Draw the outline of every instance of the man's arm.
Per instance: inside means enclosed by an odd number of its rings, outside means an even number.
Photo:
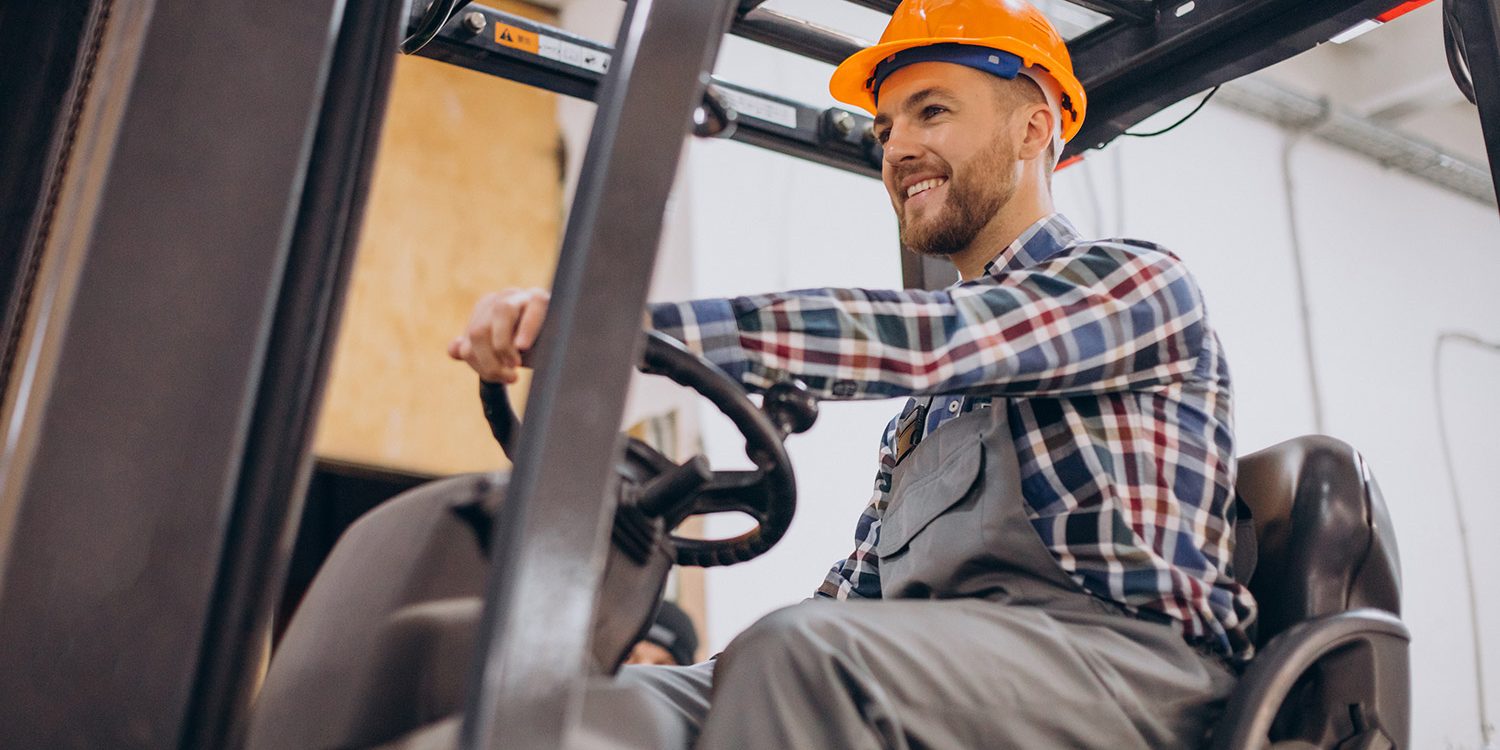
[[[1035,267],[962,284],[944,291],[829,289],[652,305],[652,326],[682,341],[752,388],[764,388],[785,377],[798,377],[822,398],[880,398],[904,395],[969,392],[1014,395],[1063,395],[1145,389],[1184,379],[1195,368],[1203,333],[1203,308],[1199,291],[1181,261],[1166,252],[1114,242],[1076,248]]]

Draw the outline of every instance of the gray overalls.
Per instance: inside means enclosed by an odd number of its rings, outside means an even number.
[[[1004,401],[954,418],[919,443],[895,468],[889,504],[882,516],[877,550],[883,600],[810,601],[769,614],[734,640],[716,661],[691,667],[626,667],[618,679],[667,704],[700,748],[751,750],[762,748],[1186,748],[1198,746],[1235,681],[1221,661],[1198,652],[1167,625],[1138,619],[1088,593],[1061,568],[1027,518]]]

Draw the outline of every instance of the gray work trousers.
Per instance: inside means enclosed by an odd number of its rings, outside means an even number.
[[[877,544],[883,600],[811,601],[774,612],[747,629],[713,662],[687,667],[625,667],[617,678],[666,710],[699,748],[744,750],[802,748],[1140,748],[1148,750],[1200,747],[1236,680],[1219,658],[1200,653],[1168,625],[1134,618],[1118,606],[1092,596],[1062,570],[1026,517],[1012,439],[1003,408],[984,409],[955,419],[923,440],[896,468]]]
[[[739,636],[717,660],[688,667],[626,666],[617,677],[666,707],[701,749],[872,748],[1197,748],[1235,682],[1231,672],[1216,660],[1200,654],[1166,626],[1104,613],[1059,612],[971,599],[937,601],[812,601],[771,613]]]

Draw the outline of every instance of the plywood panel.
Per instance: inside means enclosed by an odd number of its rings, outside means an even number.
[[[462,329],[473,303],[485,292],[509,286],[549,286],[556,260],[562,213],[556,95],[423,58],[403,57],[398,63],[363,234],[315,444],[318,456],[435,474],[497,468],[505,463],[486,428],[478,405],[473,372],[445,356],[446,342]],[[498,7],[548,22],[550,14],[527,5],[501,2]]]
[[[445,357],[446,343],[463,327],[473,303],[486,292],[508,286],[550,286],[562,229],[562,184],[556,95],[424,58],[399,58],[360,246],[314,447],[320,457],[421,473],[444,474],[500,468],[506,464],[489,434],[478,405],[476,380],[468,368]],[[677,599],[705,635],[702,570],[682,568],[676,588]],[[553,14],[515,1],[488,5],[554,24]],[[676,425],[682,414],[661,415],[647,408],[659,421]],[[701,522],[692,520],[682,533],[701,535]],[[513,390],[523,394],[529,372],[523,371],[523,382]],[[678,445],[661,445],[673,454]]]

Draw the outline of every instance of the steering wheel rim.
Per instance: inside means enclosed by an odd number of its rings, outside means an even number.
[[[717,512],[739,511],[751,517],[757,524],[753,529],[726,539],[697,539],[670,534],[678,564],[705,567],[736,564],[762,554],[783,537],[795,512],[796,494],[795,480],[780,430],[760,407],[750,400],[744,388],[720,368],[690,352],[678,342],[658,332],[648,331],[641,371],[663,376],[704,396],[739,429],[746,440],[746,453],[757,468],[751,471],[713,471],[710,480],[693,494],[691,502],[675,506],[663,516],[666,528],[673,529],[689,516]],[[485,417],[498,444],[511,457],[521,426],[503,385],[481,381],[480,393]],[[640,456],[658,453],[631,437],[627,460],[644,461]]]

